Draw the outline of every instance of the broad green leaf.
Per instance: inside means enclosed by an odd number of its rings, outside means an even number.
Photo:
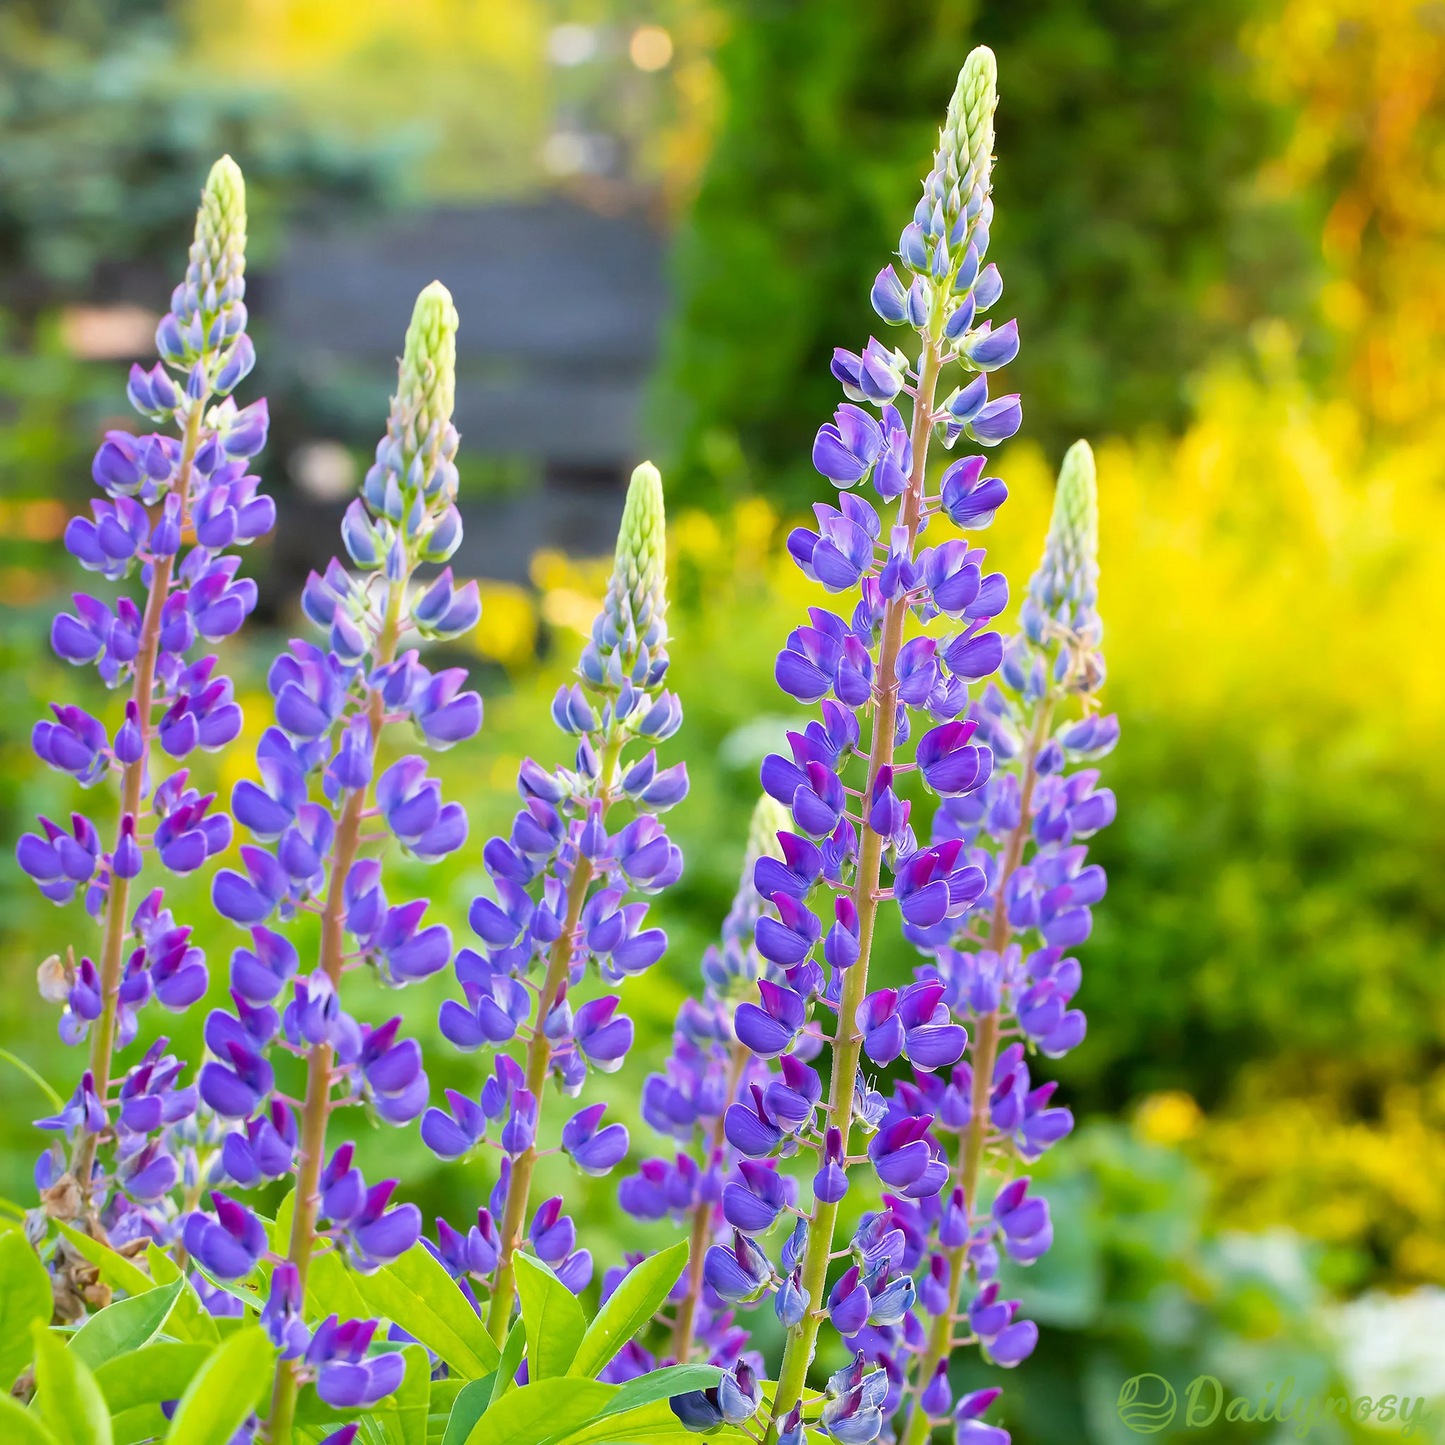
[[[92,1371],[117,1356],[138,1349],[151,1341],[164,1325],[185,1285],[183,1280],[177,1279],[171,1283],[111,1304],[91,1316],[71,1338],[69,1347]]]
[[[273,1251],[278,1254],[284,1256],[288,1253],[294,1213],[295,1190],[293,1187],[283,1198],[277,1208],[276,1216],[268,1231]]]
[[[386,1401],[387,1411],[377,1410],[389,1445],[425,1445],[430,1389],[430,1364],[426,1349],[418,1345],[408,1345],[402,1350],[406,1363],[406,1374],[396,1392]]]
[[[467,1445],[532,1445],[571,1433],[600,1413],[615,1392],[615,1387],[589,1380],[561,1377],[528,1384],[509,1392],[488,1408],[467,1438]]]
[[[529,1380],[533,1382],[567,1374],[587,1329],[586,1319],[576,1298],[544,1263],[526,1254],[518,1253],[514,1255],[517,1288],[526,1332]]]
[[[154,1287],[154,1280],[129,1260],[65,1222],[57,1222],[59,1230],[83,1257],[97,1268],[102,1279],[115,1288],[121,1288],[131,1295],[143,1293]]]
[[[438,1355],[458,1373],[470,1379],[480,1378],[495,1368],[500,1354],[480,1319],[442,1266],[418,1243],[392,1265],[369,1275],[354,1274],[350,1278],[367,1307],[363,1312],[384,1315]]]
[[[440,1445],[464,1445],[471,1432],[490,1404],[492,1391],[492,1378],[466,1382],[455,1398],[447,1417]]]
[[[348,1271],[340,1255],[333,1250],[313,1255],[308,1268],[306,1294],[307,1316],[314,1320],[321,1320],[334,1313],[342,1320],[365,1317],[372,1312],[358,1290],[352,1273]]]
[[[269,1339],[258,1326],[247,1324],[210,1354],[181,1397],[165,1440],[172,1445],[225,1445],[271,1386],[275,1352]]]
[[[5,1395],[32,1355],[32,1324],[48,1324],[54,1309],[49,1274],[20,1231],[0,1233],[0,1395]]]
[[[210,1345],[169,1341],[159,1341],[109,1360],[95,1369],[95,1377],[114,1416],[144,1404],[180,1398],[192,1379],[216,1347]]]
[[[444,1378],[431,1380],[428,1404],[429,1416],[447,1418],[456,1399],[464,1388],[476,1382],[465,1381],[449,1376]],[[485,1382],[490,1392],[491,1377],[486,1377]]]
[[[568,1371],[573,1377],[594,1378],[616,1353],[650,1321],[679,1277],[687,1261],[689,1247],[687,1241],[682,1241],[645,1260],[629,1273],[598,1312],[584,1336]]]
[[[499,1364],[494,1379],[491,1403],[495,1403],[514,1386],[516,1375],[526,1348],[526,1334],[524,1322],[518,1318],[511,1327],[503,1347]]]
[[[130,1408],[113,1416],[112,1425],[114,1436],[114,1445],[142,1445],[163,1438],[169,1424],[158,1403],[149,1403]]]
[[[20,1405],[6,1393],[0,1393],[0,1436],[10,1445],[57,1445],[56,1437],[48,1430],[37,1416]]]
[[[189,1340],[208,1345],[219,1343],[221,1338],[216,1321],[205,1308],[190,1281],[186,1280],[185,1285],[167,1322],[167,1333],[182,1340]],[[180,1268],[166,1252],[151,1241],[147,1244],[146,1257],[152,1279],[160,1286],[184,1278]]]
[[[32,1329],[35,1346],[37,1402],[46,1427],[58,1445],[114,1445],[109,1410],[95,1377],[78,1355],[65,1348],[60,1337],[43,1325],[33,1325]]]
[[[666,1367],[636,1378],[622,1385],[605,1410],[604,1415],[612,1415],[669,1399],[676,1395],[715,1387],[724,1373],[718,1366],[705,1364],[686,1364]]]
[[[146,1260],[153,1283],[157,1287],[167,1285],[183,1277],[183,1272],[170,1255],[156,1245],[155,1240],[148,1240],[146,1251]]]

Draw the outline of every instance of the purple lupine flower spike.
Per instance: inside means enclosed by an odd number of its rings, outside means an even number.
[[[1072,1126],[1048,1082],[1031,1079],[1022,1044],[998,1053],[1001,1024],[1053,1055],[1082,1039],[1077,963],[1064,955],[1087,937],[1104,878],[1085,864],[1082,839],[1112,818],[1113,800],[1088,771],[1068,775],[1068,764],[1112,744],[1113,727],[1091,720],[1102,675],[1091,474],[1081,485],[1083,453],[1070,453],[1046,557],[1023,609],[1024,637],[1008,643],[992,623],[1009,608],[1009,586],[969,537],[919,543],[935,512],[969,533],[987,525],[1008,494],[977,455],[947,467],[937,497],[926,492],[928,443],[999,445],[1021,426],[1020,398],[988,379],[1018,355],[1017,322],[985,317],[1003,291],[989,249],[995,62],[982,47],[964,65],[917,209],[871,293],[877,315],[916,337],[915,355],[877,340],[834,353],[831,369],[846,398],[815,439],[813,464],[838,490],[786,543],[793,562],[839,604],[810,607],[776,658],[775,681],[794,702],[821,712],[761,766],[763,790],[791,815],[753,869],[757,916],[748,973],[722,958],[705,966],[708,1000],[679,1014],[679,1043],[666,1073],[648,1078],[642,1116],[657,1132],[686,1143],[702,1128],[711,1146],[699,1161],[651,1159],[623,1184],[623,1204],[642,1218],[679,1217],[689,1199],[684,1161],[707,1168],[731,1239],[697,1211],[693,1275],[678,1304],[678,1360],[688,1358],[698,1287],[742,1308],[770,1293],[788,1336],[767,1430],[770,1438],[802,1439],[801,1394],[823,1315],[856,1349],[855,1362],[828,1382],[819,1428],[847,1445],[873,1441],[910,1398],[902,1445],[920,1445],[930,1423],[954,1410],[946,1366],[964,1280],[974,1277],[973,1327],[996,1364],[1015,1365],[1031,1350],[1037,1330],[991,1296],[1000,1248],[1024,1264],[1038,1258],[1052,1238],[1047,1202],[1020,1180],[1003,1184],[991,1215],[975,1193],[986,1153],[1035,1159]],[[867,966],[881,911],[892,907],[924,961],[911,983],[870,989]],[[806,1147],[817,1151],[812,1204],[773,1266],[761,1244],[791,1203],[774,1162]],[[886,1206],[864,1217],[847,1268],[832,1266],[837,1211],[863,1147]],[[708,1430],[723,1420],[718,1401],[703,1392],[673,1404],[685,1426]],[[874,1066],[912,1065],[886,1098],[863,1074],[862,1055]],[[833,1041],[829,1087],[807,1065],[821,1036]],[[920,815],[911,770],[937,802]],[[964,373],[946,396],[937,389],[946,367]],[[730,1047],[737,1066],[718,1069],[715,1042]],[[1038,933],[1027,961],[1011,936]],[[559,697],[559,709],[578,727],[581,710]],[[1017,706],[989,678],[999,671]]]
[[[255,361],[244,303],[245,202],[242,175],[228,156],[214,165],[203,190],[185,277],[157,334],[162,360],[149,370],[132,367],[129,400],[159,431],[138,437],[120,429],[107,432],[93,460],[92,478],[105,495],[67,525],[64,545],[82,566],[119,587],[111,603],[77,592],[50,628],[51,647],[68,664],[95,668],[103,684],[126,693],[113,739],[97,717],[59,701],[31,735],[40,761],[89,788],[115,777],[120,796],[115,833],[108,845],[92,821],[76,812],[66,826],[45,818],[19,841],[17,860],[51,901],[64,905],[81,893],[104,938],[92,957],[56,965],[60,976],[43,994],[65,1007],[58,1026],[63,1040],[88,1044],[89,1066],[74,1099],[43,1127],[65,1131],[73,1146],[65,1172],[78,1188],[79,1219],[118,1247],[146,1238],[167,1247],[192,1233],[196,1257],[230,1279],[248,1271],[258,1251],[255,1221],[241,1206],[217,1194],[215,1222],[193,1211],[205,1182],[219,1182],[220,1122],[196,1122],[199,1091],[159,1043],[129,1070],[116,1058],[140,1032],[140,1014],[151,1002],[180,1013],[206,995],[210,971],[188,928],[177,926],[158,887],[136,904],[131,889],[149,865],[188,875],[231,844],[232,822],[172,764],[198,749],[218,752],[239,736],[244,720],[230,680],[216,673],[217,658],[191,649],[235,634],[256,604],[255,583],[236,577],[238,559],[227,551],[269,531],[275,512],[242,461],[261,450],[267,431],[264,401],[238,412],[230,396]],[[247,1117],[271,1088],[253,1041],[233,1039],[241,1059],[216,1060],[225,1101]],[[235,501],[235,527],[213,526],[228,499]]]
[[[657,893],[680,878],[683,857],[656,816],[683,800],[688,786],[685,764],[659,768],[655,745],[671,736],[681,723],[681,706],[662,686],[667,671],[664,520],[660,476],[648,463],[633,472],[606,598],[578,662],[576,682],[557,691],[551,718],[576,744],[568,765],[548,771],[530,758],[518,770],[521,805],[507,835],[490,839],[480,851],[492,888],[473,902],[468,920],[480,946],[458,952],[453,967],[463,997],[443,1003],[438,1026],[463,1051],[526,1044],[526,1069],[503,1052],[477,1103],[455,1095],[450,1112],[432,1108],[423,1121],[423,1137],[444,1158],[462,1157],[489,1136],[508,1160],[491,1205],[501,1241],[489,1283],[488,1324],[494,1335],[504,1330],[513,1306],[513,1252],[525,1242],[575,1288],[592,1276],[591,1256],[536,1222],[525,1232],[542,1101],[539,1083],[552,1076],[564,1094],[575,1097],[591,1071],[616,1072],[632,1044],[635,1031],[614,993],[592,994],[587,986],[592,964],[605,985],[644,971],[663,955],[667,935],[647,922],[648,904],[631,896]],[[562,1127],[561,1148],[584,1174],[604,1175],[624,1159],[630,1141],[621,1123],[603,1124],[604,1105],[576,1112]],[[386,774],[377,794],[387,826],[405,841],[433,826],[432,782],[404,758]],[[402,678],[406,660],[379,682],[391,708],[411,698],[414,717],[427,736],[471,727],[440,677],[432,684]],[[444,573],[423,601],[429,616],[470,610]],[[632,816],[615,833],[614,809],[621,804]]]

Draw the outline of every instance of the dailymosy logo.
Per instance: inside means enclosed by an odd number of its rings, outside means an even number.
[[[1294,1397],[1294,1376],[1287,1377],[1276,1391],[1274,1382],[1267,1382],[1265,1394],[1257,1401],[1241,1396],[1228,1397],[1218,1377],[1202,1375],[1191,1381],[1185,1393],[1184,1428],[1208,1428],[1222,1415],[1228,1422],[1271,1422],[1293,1426],[1296,1439],[1304,1439],[1316,1423],[1331,1414],[1363,1423],[1373,1419],[1378,1426],[1397,1422],[1402,1438],[1409,1439],[1423,1421],[1431,1417],[1423,1397],[1385,1395],[1373,1400],[1369,1397]],[[1139,1434],[1154,1434],[1171,1426],[1178,1412],[1178,1400],[1171,1384],[1158,1374],[1146,1373],[1125,1380],[1120,1390],[1116,1409],[1123,1425]]]
[[[1127,1379],[1121,1387],[1117,1407],[1121,1421],[1130,1429],[1140,1434],[1152,1434],[1167,1428],[1173,1421],[1177,1411],[1177,1397],[1171,1384],[1161,1376],[1154,1374],[1144,1374]]]

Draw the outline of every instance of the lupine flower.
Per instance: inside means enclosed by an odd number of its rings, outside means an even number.
[[[226,1195],[213,1191],[211,1196],[215,1220],[200,1212],[192,1213],[186,1220],[183,1237],[187,1251],[206,1269],[220,1279],[230,1281],[241,1279],[250,1273],[268,1246],[265,1228],[252,1212]]]
[[[831,1325],[859,1347],[854,1363],[829,1382],[819,1426],[845,1445],[877,1439],[915,1376],[905,1445],[921,1445],[929,1420],[952,1412],[946,1360],[964,1276],[976,1279],[974,1327],[995,1362],[1015,1365],[1031,1348],[1037,1330],[995,1300],[998,1244],[1021,1260],[1036,1259],[1050,1241],[1047,1204],[1006,1182],[989,1217],[953,1177],[940,1134],[959,1133],[958,1164],[994,1147],[987,1126],[1032,1159],[1072,1123],[1029,1078],[1021,1045],[997,1054],[995,1025],[1002,1010],[1028,1038],[1059,1045],[1081,1035],[1068,1005],[1078,983],[1061,954],[1088,935],[1089,910],[1104,890],[1072,840],[1111,817],[1112,798],[1094,802],[1095,778],[1063,779],[1068,756],[1109,742],[1110,730],[1063,721],[1060,739],[987,680],[997,670],[1030,710],[1087,695],[1099,682],[1088,498],[1060,502],[1043,572],[1032,583],[1023,643],[1009,643],[988,625],[1009,607],[1007,582],[967,540],[918,547],[920,531],[936,510],[964,529],[987,527],[1008,491],[974,456],[949,466],[936,499],[926,495],[919,435],[896,409],[906,383],[945,447],[965,436],[988,448],[1016,433],[1023,417],[1017,395],[990,396],[989,376],[1017,356],[1018,324],[984,318],[1003,290],[988,253],[995,88],[993,55],[979,48],[962,70],[918,208],[871,294],[881,319],[919,334],[919,362],[872,339],[863,351],[835,351],[832,370],[848,398],[814,441],[813,465],[846,495],[789,538],[788,552],[807,577],[835,594],[859,589],[851,617],[812,607],[776,657],[775,680],[787,696],[823,714],[762,765],[764,791],[790,810],[796,831],[780,832],[782,858],[757,863],[754,887],[775,914],[758,921],[755,947],[766,965],[755,995],[735,999],[734,1035],[761,1071],[780,1058],[781,1079],[747,1078],[722,1113],[722,1137],[742,1158],[722,1190],[733,1239],[707,1251],[703,1276],[724,1300],[747,1304],[771,1288],[789,1337],[769,1429],[793,1445],[803,1431],[797,1387],[813,1354],[818,1317],[801,1304],[800,1280],[827,1271],[837,1205],[850,1187],[845,1152],[853,1123],[869,1133],[868,1160],[884,1188],[885,1210],[865,1217],[847,1270],[831,1274],[824,1306]],[[819,1149],[811,1222],[798,1228],[775,1269],[756,1243],[778,1216],[782,1198],[771,1163],[803,1141]],[[873,914],[892,903],[925,962],[905,988],[867,988]],[[678,1066],[644,1098],[644,1116],[681,1138],[694,1126],[700,1085]],[[820,1129],[805,1065],[791,1052],[813,1027],[834,1040],[832,1114]],[[1044,946],[1036,968],[978,949],[981,931],[1036,931]],[[932,839],[924,843],[899,774],[913,767],[938,799]],[[906,1056],[915,1072],[886,1099],[860,1072],[859,1049],[880,1067]],[[653,1169],[634,1188],[639,1206],[666,1203],[667,1172]],[[867,709],[873,752],[865,769],[850,770]],[[693,1429],[719,1423],[707,1399],[679,1413]],[[855,494],[870,480],[882,502],[905,499],[888,519]],[[827,928],[809,903],[820,884],[836,891]],[[993,1083],[986,1117],[973,1107],[974,1069]],[[930,388],[951,363],[965,373],[941,402]],[[952,619],[951,636],[903,628],[909,609],[920,624]],[[973,1016],[993,1020],[967,1063]],[[915,713],[928,719],[909,760]]]
[[[157,332],[162,361],[149,371],[133,367],[128,392],[136,408],[156,423],[175,426],[184,438],[109,431],[93,460],[92,477],[108,496],[67,526],[66,546],[85,568],[121,582],[138,570],[145,596],[121,595],[111,607],[82,593],[55,620],[50,636],[57,655],[78,666],[94,664],[105,684],[132,690],[113,743],[99,722],[73,706],[55,705],[55,721],[38,724],[32,742],[41,759],[89,787],[115,772],[126,798],[109,852],[92,824],[76,814],[68,833],[48,820],[20,842],[19,861],[54,902],[67,903],[84,882],[86,907],[104,926],[105,947],[97,961],[82,960],[67,987],[60,1033],[71,1043],[89,1037],[101,1077],[112,1078],[112,1057],[138,1033],[140,1010],[151,1000],[179,1012],[204,996],[209,982],[204,956],[172,918],[157,889],[131,915],[130,882],[141,874],[149,848],[170,871],[189,874],[231,843],[231,821],[163,762],[230,744],[243,727],[230,680],[214,675],[215,657],[185,658],[198,639],[212,641],[234,634],[256,603],[255,583],[236,579],[237,560],[222,549],[263,534],[274,520],[274,507],[222,459],[256,454],[267,436],[265,402],[238,411],[228,394],[250,369],[255,354],[244,331],[244,185],[228,157],[213,167],[204,189],[186,276]],[[158,1054],[159,1044],[122,1078],[119,1121],[111,1142],[117,1191],[97,1206],[97,1220],[117,1245],[146,1236],[164,1243],[175,1231],[164,1224],[173,1187],[201,1185],[193,1144],[197,1088],[178,1084],[180,1064]],[[211,1070],[210,1091],[247,1118],[271,1088],[258,1037],[240,1026]],[[107,1177],[97,1158],[96,1126],[105,1116],[89,1071],[76,1100],[49,1124],[77,1134],[72,1170],[89,1209],[93,1183]],[[193,1214],[186,1226],[220,1271],[243,1270],[234,1251],[254,1253],[255,1234],[244,1211],[217,1195],[218,1225]],[[184,549],[181,520],[188,512],[196,529],[193,546]],[[234,525],[222,526],[222,501],[231,506]],[[150,672],[134,674],[142,658]]]
[[[337,1409],[365,1409],[395,1391],[405,1372],[405,1358],[398,1352],[367,1354],[378,1322],[374,1320],[351,1320],[341,1324],[333,1313],[318,1326],[304,1355],[305,1363],[316,1370],[316,1393],[328,1404]]]

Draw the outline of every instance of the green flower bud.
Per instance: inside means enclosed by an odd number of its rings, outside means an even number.
[[[389,459],[405,492],[423,491],[433,511],[441,511],[456,497],[457,477],[453,461],[459,440],[451,423],[455,394],[456,332],[460,321],[449,290],[436,280],[419,293],[406,335],[396,394],[392,399],[388,436],[393,445]]]
[[[617,539],[614,565],[604,599],[578,666],[583,685],[606,696],[618,693],[626,685],[646,694],[660,685],[667,669],[665,509],[660,474],[650,462],[643,462],[632,473]],[[660,738],[670,736],[682,719],[679,707],[671,721],[661,725],[655,717],[648,726],[663,726],[664,731],[648,734]],[[640,725],[641,715],[631,714]]]
[[[1021,617],[1025,631],[1035,643],[1042,644],[1049,634],[1046,620],[1074,635],[1085,650],[1097,649],[1104,633],[1098,610],[1098,535],[1099,525],[1095,460],[1088,442],[1081,439],[1070,448],[1062,462],[1042,561],[1030,582]]]
[[[935,170],[957,180],[963,203],[978,188],[985,196],[989,189],[994,141],[994,112],[997,105],[997,68],[994,53],[986,46],[978,46],[969,54],[960,72],[955,91],[949,105],[935,158]]]
[[[1069,595],[1082,596],[1087,588],[1096,592],[1099,518],[1095,459],[1089,443],[1081,439],[1073,444],[1065,455],[1059,475],[1051,520],[1048,546],[1056,551],[1060,565],[1069,581]]]
[[[745,852],[742,887],[751,888],[754,865],[761,856],[782,857],[782,850],[777,838],[779,832],[793,830],[793,822],[789,810],[769,795],[764,793],[759,799],[752,814]]]
[[[632,621],[639,631],[646,631],[652,619],[662,619],[666,610],[666,542],[664,501],[660,474],[654,465],[646,461],[633,470],[617,539],[614,568],[609,584],[609,602],[626,600]]]
[[[232,302],[240,300],[244,292],[244,269],[246,238],[245,184],[241,170],[228,154],[214,163],[203,189],[187,271],[187,285],[195,289],[196,305],[207,317]]]

